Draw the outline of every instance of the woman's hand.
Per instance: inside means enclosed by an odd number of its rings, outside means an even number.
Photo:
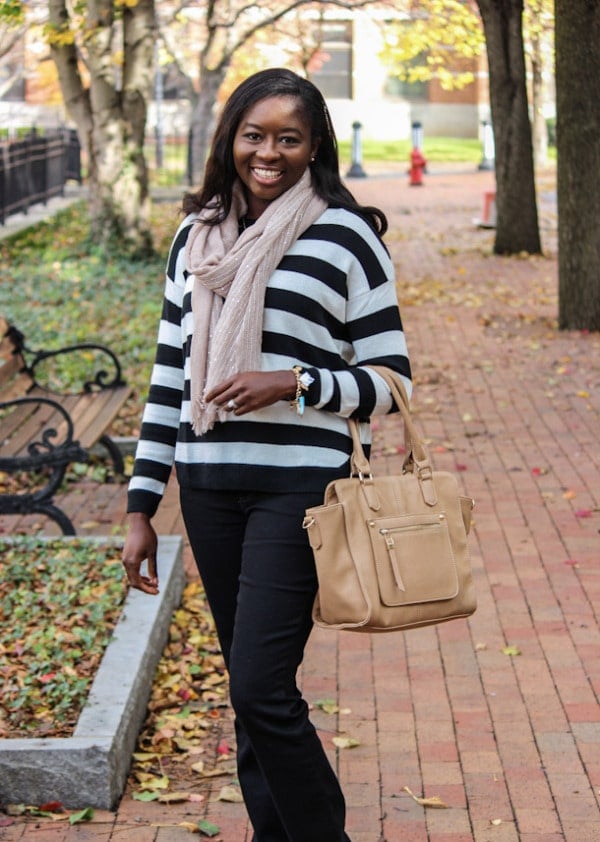
[[[159,593],[157,567],[157,536],[148,516],[142,513],[129,513],[128,518],[128,531],[122,555],[123,562],[129,583],[132,587],[149,594],[155,595]],[[147,560],[148,572],[147,577],[141,574],[140,570],[143,560]]]
[[[296,392],[296,378],[292,369],[267,372],[252,371],[239,373],[215,387],[206,396],[206,402],[213,402],[219,407],[230,411],[237,416],[245,414],[273,404],[280,400],[292,400]]]

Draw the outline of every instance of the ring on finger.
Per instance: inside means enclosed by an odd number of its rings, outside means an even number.
[[[227,402],[226,407],[229,410],[234,410],[238,408],[238,405],[234,399],[232,398]]]

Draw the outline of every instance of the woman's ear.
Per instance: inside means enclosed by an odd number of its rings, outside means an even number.
[[[313,145],[312,149],[311,150],[311,163],[315,161],[319,147],[321,142],[321,138],[317,138]]]

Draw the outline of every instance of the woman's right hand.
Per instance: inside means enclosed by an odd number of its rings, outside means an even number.
[[[143,513],[136,512],[128,514],[128,531],[122,554],[122,559],[129,583],[132,587],[149,594],[156,595],[159,591],[159,583],[157,571],[157,536],[148,516]],[[141,566],[144,560],[147,560],[148,574],[147,576],[141,574]]]

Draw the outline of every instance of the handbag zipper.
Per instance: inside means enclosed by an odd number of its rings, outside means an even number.
[[[438,522],[431,522],[427,524],[419,524],[403,526],[392,528],[380,528],[379,531],[385,541],[395,582],[399,590],[405,592],[406,588],[401,577],[396,552],[395,542],[392,533],[420,530],[425,526],[430,527],[437,527],[440,521],[444,520],[444,515],[440,513]]]

